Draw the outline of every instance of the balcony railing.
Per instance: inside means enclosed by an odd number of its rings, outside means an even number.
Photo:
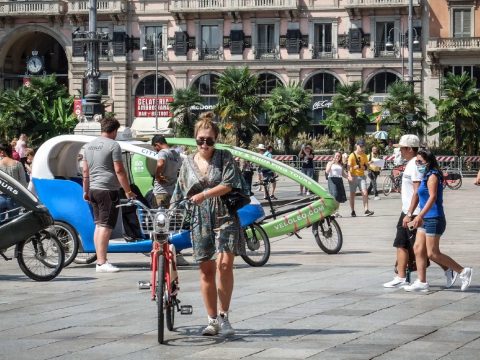
[[[397,49],[395,46],[386,47],[386,43],[382,42],[375,42],[374,47],[374,56],[377,57],[396,57]]]
[[[126,0],[97,0],[97,14],[104,14],[121,13],[126,12],[127,7]],[[88,14],[89,10],[89,0],[68,0],[68,14]]]
[[[380,8],[405,7],[409,5],[409,0],[348,0],[344,3],[346,8],[369,7],[367,8],[373,7]],[[420,6],[420,0],[413,0],[413,6]]]
[[[293,10],[298,8],[298,0],[172,0],[170,6],[170,11],[179,13],[194,12],[209,12],[236,11],[269,10]]]
[[[334,53],[334,49],[331,44],[315,44],[312,49],[313,53],[313,58],[315,59],[328,58],[332,58]]]
[[[279,58],[279,54],[275,44],[271,44],[257,43],[255,47],[255,57],[256,59],[267,60],[274,60]]]
[[[461,38],[447,38],[429,39],[427,49],[429,51],[439,51],[446,50],[448,51],[473,49],[478,50],[480,49],[480,37],[465,37]]]
[[[204,47],[199,50],[199,60],[220,60],[222,56],[222,52],[221,51],[218,47],[214,48],[210,48]]]
[[[65,2],[61,1],[50,1],[18,1],[13,2],[11,1],[7,2],[3,1],[0,2],[0,16],[17,16],[26,15],[30,16],[41,15],[58,15],[65,14],[67,8]]]

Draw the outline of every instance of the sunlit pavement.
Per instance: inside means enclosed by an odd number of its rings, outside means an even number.
[[[24,276],[15,261],[8,262],[0,261],[0,359],[201,359],[413,359],[478,359],[480,351],[480,265],[478,229],[480,209],[480,187],[473,186],[473,178],[467,178],[459,191],[445,190],[447,230],[441,241],[441,248],[461,264],[475,267],[471,288],[465,292],[459,292],[460,280],[450,289],[445,291],[443,271],[434,264],[427,270],[431,290],[426,294],[414,294],[395,289],[384,289],[381,284],[392,279],[395,253],[392,243],[400,207],[400,194],[380,195],[381,201],[370,201],[374,216],[351,218],[349,206],[343,203],[339,209],[343,217],[338,219],[343,232],[344,244],[339,255],[325,255],[316,244],[310,229],[301,230],[299,239],[293,236],[271,239],[272,253],[269,262],[262,268],[248,267],[241,258],[236,259],[235,286],[230,317],[237,334],[231,338],[199,336],[207,317],[200,296],[197,270],[195,266],[181,267],[181,303],[194,305],[194,314],[189,316],[176,315],[174,332],[166,331],[166,345],[156,343],[156,305],[150,301],[148,290],[138,290],[137,281],[149,279],[148,258],[141,254],[110,255],[110,260],[123,270],[116,274],[96,274],[93,266],[72,265],[64,270],[57,279],[46,283],[34,282]],[[298,185],[281,177],[278,185],[277,198],[294,199],[299,191]],[[362,213],[361,198],[356,198],[357,215]],[[185,258],[192,263],[190,253],[186,250]]]

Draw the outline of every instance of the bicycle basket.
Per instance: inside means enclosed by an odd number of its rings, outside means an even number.
[[[147,210],[142,208],[137,208],[137,216],[139,221],[142,234],[146,235],[151,237],[152,234],[161,235],[167,235],[181,231],[183,227],[185,216],[185,210],[181,209],[151,209]]]

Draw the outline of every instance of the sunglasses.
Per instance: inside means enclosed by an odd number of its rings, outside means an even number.
[[[209,137],[205,138],[201,137],[201,138],[196,139],[196,144],[199,146],[206,144],[206,145],[211,147],[212,146],[215,144],[215,140],[214,139]]]

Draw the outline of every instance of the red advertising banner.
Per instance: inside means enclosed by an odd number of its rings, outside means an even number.
[[[174,98],[171,96],[159,96],[158,98],[150,96],[137,96],[135,99],[135,117],[154,117],[157,115],[157,117],[172,117],[172,114],[169,109],[169,103],[174,101]],[[157,113],[156,115],[155,108],[156,100],[158,100],[157,107]]]
[[[23,84],[25,87],[29,87],[31,84],[30,78],[28,77],[24,77],[23,80]]]
[[[73,108],[74,114],[75,116],[80,117],[78,116],[82,115],[82,99],[77,99],[79,98],[75,99],[74,100]]]

